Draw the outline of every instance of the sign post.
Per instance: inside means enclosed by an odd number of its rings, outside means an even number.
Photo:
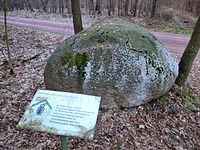
[[[67,150],[68,148],[67,147],[67,143],[66,136],[62,136],[61,134],[61,150]]]
[[[45,90],[38,90],[34,96],[33,99],[18,124],[18,128],[23,128],[46,132],[61,135],[61,146],[62,150],[67,150],[67,143],[66,136],[74,136],[86,139],[93,139],[94,133],[100,102],[100,97],[88,95],[72,93],[55,91]]]

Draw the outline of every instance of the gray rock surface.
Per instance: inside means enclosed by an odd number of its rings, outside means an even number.
[[[137,106],[148,102],[153,99],[157,98],[167,92],[171,87],[173,85],[178,74],[178,65],[165,49],[158,39],[157,39],[148,31],[135,25],[127,20],[116,18],[106,19],[97,23],[91,27],[65,40],[54,52],[50,57],[45,68],[44,81],[47,89],[89,94],[100,96],[102,97],[101,106],[103,108],[126,107],[128,108],[133,106]]]

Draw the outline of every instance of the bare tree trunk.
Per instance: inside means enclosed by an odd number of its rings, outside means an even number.
[[[27,4],[27,10],[28,8],[31,12],[35,12],[34,11],[30,3],[30,0],[26,0]]]
[[[7,0],[3,0],[3,5],[4,15],[4,19],[5,33],[5,38],[7,50],[8,58],[8,62],[10,69],[10,74],[13,75],[14,74],[14,70],[12,62],[10,49],[9,46],[8,34],[7,25]]]
[[[137,10],[138,0],[135,0],[135,5],[133,17],[134,15],[136,18],[137,13]]]
[[[121,8],[122,10],[121,4],[121,0],[118,0],[118,16],[121,16]]]
[[[71,6],[71,0],[65,0],[66,4],[67,12],[67,14],[71,14],[72,13]]]
[[[128,12],[129,0],[125,0],[124,9],[124,15],[127,16],[128,16]]]
[[[2,0],[0,0],[0,10],[3,10],[3,5]]]
[[[156,8],[157,0],[153,0],[152,4],[151,17],[151,18],[155,18],[156,10]]]
[[[73,19],[74,30],[75,34],[83,30],[82,23],[81,13],[80,4],[80,0],[71,0],[72,9]]]
[[[48,0],[41,0],[42,6],[44,12],[48,12],[47,11]]]
[[[112,15],[116,14],[115,13],[116,0],[112,0],[111,3],[111,7]]]
[[[109,16],[111,16],[111,6],[112,8],[111,4],[112,6],[111,2],[112,4],[111,0],[107,0],[108,13]]]
[[[88,0],[89,10],[89,14],[94,14],[94,5],[93,0]]]
[[[139,8],[139,13],[138,11],[139,18],[141,14],[144,10],[143,11],[144,7],[143,5],[144,1],[145,0],[141,0]]]
[[[40,5],[38,0],[36,0],[35,3],[36,8],[39,12],[40,10]]]
[[[198,1],[196,5],[195,11],[195,15],[198,16],[200,13],[200,1]]]
[[[194,60],[198,53],[198,51],[200,47],[200,15],[196,24],[191,38],[182,56],[181,60],[179,64],[179,74],[176,80],[176,84],[180,85],[178,86],[183,86],[185,83],[187,79],[192,66]]]
[[[85,10],[87,14],[89,9],[88,6],[88,0],[85,0]]]
[[[102,14],[101,9],[101,0],[97,0],[96,5],[95,11],[96,10],[98,14]]]
[[[63,0],[59,0],[59,13],[63,13],[64,11],[64,4]]]
[[[143,3],[143,14],[145,17],[148,16],[148,0],[144,0]]]
[[[134,0],[131,0],[130,3],[130,12],[132,16],[134,12]]]

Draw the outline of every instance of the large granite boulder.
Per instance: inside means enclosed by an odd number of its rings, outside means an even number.
[[[129,21],[117,18],[110,19],[106,19],[79,33],[65,40],[54,52],[50,57],[45,68],[44,81],[47,89],[58,90],[102,96],[101,107],[105,108],[122,107],[128,107],[137,106],[148,102],[153,99],[157,98],[167,92],[173,84],[178,74],[178,66],[175,61],[165,49],[158,39],[154,37],[151,33],[144,29],[137,26]]]

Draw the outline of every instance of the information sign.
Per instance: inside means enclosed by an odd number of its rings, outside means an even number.
[[[26,128],[55,134],[59,135],[70,136],[75,136],[88,139],[93,139],[94,131],[97,119],[98,111],[101,97],[79,94],[71,93],[46,90],[38,90],[32,100],[31,103],[25,112],[18,125],[19,128]]]

